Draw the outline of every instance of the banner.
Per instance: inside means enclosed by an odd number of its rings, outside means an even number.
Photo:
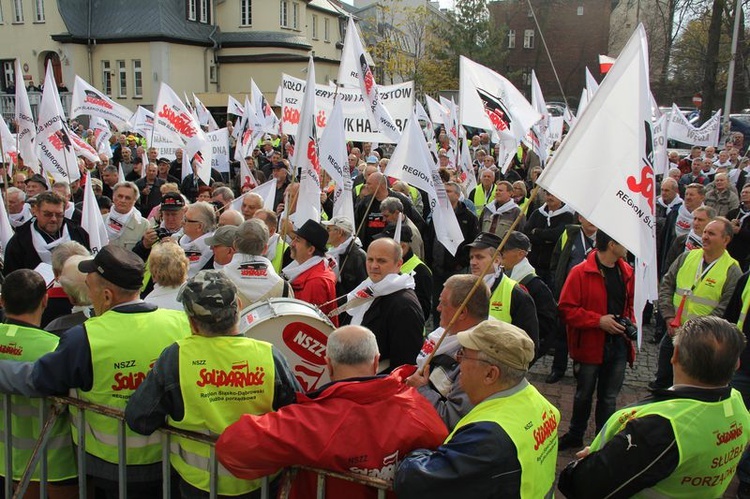
[[[193,97],[195,108],[195,112],[198,118],[199,123],[203,126],[207,127],[209,132],[213,132],[219,130],[219,128],[215,120],[210,112],[198,97],[193,93]]]
[[[16,87],[15,96],[16,105],[15,114],[17,139],[18,141],[19,153],[23,159],[26,166],[36,173],[40,172],[36,140],[37,131],[36,124],[34,120],[26,89],[20,62],[16,59],[15,76],[15,83]]]
[[[121,131],[127,130],[131,128],[131,124],[128,120],[134,114],[124,106],[117,103],[76,75],[73,88],[70,117],[72,119],[82,115],[86,115],[106,119],[112,123]]]
[[[665,113],[660,115],[653,125],[654,166],[654,171],[656,175],[667,175],[670,167],[668,156],[667,143],[670,113]]]
[[[333,216],[343,216],[354,222],[354,211],[352,191],[352,181],[348,163],[348,156],[344,134],[344,124],[341,100],[337,99],[325,130],[322,134],[318,148],[321,166],[328,173],[335,185],[333,197]]]
[[[367,116],[363,99],[359,89],[338,88],[317,84],[315,93],[317,114],[316,126],[321,134],[325,128],[328,118],[333,108],[334,96],[339,93],[343,106],[344,128],[347,141],[390,142],[382,132],[373,129]],[[286,134],[296,136],[300,117],[300,111],[306,88],[306,81],[284,74],[282,80],[281,104],[282,108],[282,132]],[[411,114],[414,100],[413,81],[398,84],[378,87],[380,101],[386,108],[401,132],[404,128],[405,124]]]
[[[109,243],[108,234],[93,191],[90,173],[87,173],[82,180],[84,192],[81,226],[89,235],[89,244],[92,254],[94,255],[105,246]]]
[[[306,91],[301,107],[300,120],[292,165],[294,169],[300,171],[300,184],[295,216],[296,227],[298,228],[309,219],[316,222],[320,222],[320,195],[321,191],[320,178],[320,163],[318,153],[318,134],[316,123],[315,93]],[[307,85],[313,85],[315,81],[315,69],[312,54],[308,61]]]
[[[695,145],[703,147],[713,146],[714,147],[718,146],[719,136],[721,125],[721,109],[717,112],[699,128],[692,126],[684,115],[677,106],[673,104],[668,127],[668,138],[691,145]]]
[[[542,166],[546,165],[548,156],[552,143],[550,140],[550,115],[534,70],[532,68],[531,79],[531,89],[532,96],[531,105],[543,118],[531,127],[530,136],[533,150],[539,157]]]
[[[94,133],[93,142],[93,146],[96,150],[98,154],[104,154],[107,158],[111,159],[113,155],[109,140],[112,136],[112,132],[106,120],[96,117],[92,117],[90,121],[90,127]]]
[[[218,171],[224,173],[229,173],[229,151],[228,132],[226,127],[206,134],[208,141],[211,145],[212,149],[212,161],[211,166]]]

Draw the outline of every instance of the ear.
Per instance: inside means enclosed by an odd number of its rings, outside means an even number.
[[[486,385],[491,385],[495,384],[500,381],[501,375],[500,370],[497,366],[493,365],[488,365],[488,369],[482,382]]]
[[[329,375],[329,378],[333,379],[334,377],[334,368],[332,363],[329,357],[325,355],[326,369]]]
[[[42,310],[46,309],[48,305],[48,303],[49,295],[45,293],[45,294],[42,298],[41,304]]]
[[[372,368],[371,370],[373,374],[373,375],[377,375],[378,371],[379,365],[380,354],[376,354],[373,360]]]
[[[670,364],[674,366],[678,363],[678,352],[679,348],[678,345],[674,345],[673,355],[670,359]]]

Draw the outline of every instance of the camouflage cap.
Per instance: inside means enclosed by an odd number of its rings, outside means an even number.
[[[223,272],[215,270],[205,270],[199,272],[182,286],[177,298],[183,305],[187,315],[205,323],[218,323],[236,316],[239,305],[237,298],[237,289],[235,285]]]

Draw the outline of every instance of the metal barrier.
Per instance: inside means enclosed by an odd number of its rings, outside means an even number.
[[[87,499],[87,493],[85,425],[86,411],[98,413],[118,420],[118,481],[120,498],[127,498],[126,425],[123,411],[69,397],[49,397],[45,400],[52,401],[52,405],[45,403],[40,404],[39,418],[42,423],[41,431],[23,475],[15,491],[13,491],[12,454],[11,410],[12,406],[11,395],[3,394],[3,402],[5,431],[2,436],[5,447],[5,484],[4,497],[20,498],[24,496],[37,465],[40,467],[40,497],[45,498],[47,494],[47,446],[53,426],[58,417],[66,410],[66,406],[73,406],[79,409],[77,416],[78,435],[77,448],[79,499]],[[162,492],[164,498],[171,498],[170,438],[174,435],[210,445],[209,463],[210,471],[210,486],[209,497],[213,499],[217,498],[218,474],[218,462],[215,451],[215,438],[206,435],[166,426],[158,430],[162,436]],[[317,499],[324,499],[326,478],[335,478],[359,484],[377,490],[378,499],[385,499],[387,490],[392,490],[391,483],[383,480],[356,474],[342,473],[308,467],[293,467],[285,470],[280,480],[280,497],[284,499],[288,498],[294,478],[299,470],[309,471],[317,474]],[[262,480],[261,495],[262,499],[270,499],[270,480],[265,476]]]

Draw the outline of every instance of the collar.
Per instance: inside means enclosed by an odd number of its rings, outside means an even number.
[[[4,323],[7,324],[15,325],[20,326],[37,329],[41,329],[40,325],[37,325],[33,324],[23,321],[11,318],[6,316]]]

